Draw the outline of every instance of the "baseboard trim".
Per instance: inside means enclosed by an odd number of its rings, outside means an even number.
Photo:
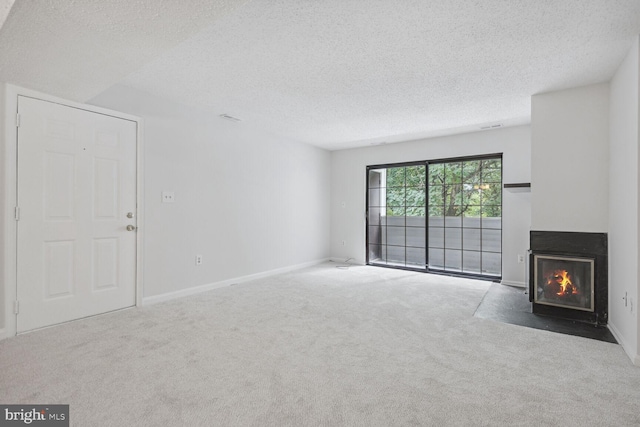
[[[149,297],[143,297],[142,301],[142,305],[150,305],[172,300],[201,293],[235,284],[246,282],[289,272],[320,264],[329,261],[330,257],[313,261],[275,269],[253,274],[202,285]]]
[[[524,282],[512,281],[506,280],[502,280],[501,283],[503,285],[509,286],[522,288],[526,288],[526,283]]]
[[[614,336],[634,365],[640,367],[640,355],[634,353],[634,350],[630,349],[625,340],[624,340],[622,335],[613,323],[609,319],[608,325],[607,325],[610,331]]]
[[[0,341],[4,340],[5,339],[9,337],[6,334],[7,332],[5,328],[1,328],[3,329],[0,329]]]

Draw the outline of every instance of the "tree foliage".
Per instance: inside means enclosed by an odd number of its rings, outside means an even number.
[[[386,208],[388,216],[425,216],[426,201],[425,197],[428,192],[429,216],[433,217],[452,216],[479,217],[501,217],[502,176],[501,159],[473,160],[430,164],[428,170],[429,191],[424,191],[427,180],[427,166],[411,166],[391,168],[386,169]]]
[[[426,166],[407,166],[387,169],[387,216],[425,216],[425,198]]]

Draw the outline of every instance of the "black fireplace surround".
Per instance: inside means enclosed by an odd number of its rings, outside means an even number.
[[[536,314],[557,317],[589,323],[596,325],[606,325],[608,317],[608,258],[607,237],[606,233],[530,231],[529,281],[529,298],[532,303],[532,312]],[[554,286],[562,281],[561,275],[551,278],[542,276],[549,273],[540,271],[541,267],[545,262],[562,264],[564,259],[568,265],[584,265],[585,268],[580,267],[584,273],[582,278],[574,278],[574,282],[578,280],[591,281],[593,289],[583,283],[581,291],[590,294],[582,296],[582,303],[577,298],[570,298],[568,303],[559,303],[553,298],[556,290],[560,296],[562,292],[571,293],[571,286],[556,288],[550,294],[552,298],[545,299],[540,288],[541,281],[547,281]],[[546,302],[536,302],[536,292],[538,292],[538,301],[545,300]],[[536,278],[539,286],[536,291]],[[563,298],[558,297],[558,301]]]

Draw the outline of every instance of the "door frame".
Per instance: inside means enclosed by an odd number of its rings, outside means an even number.
[[[2,263],[4,270],[4,289],[0,289],[4,296],[4,328],[0,328],[0,340],[17,335],[17,316],[14,312],[14,303],[17,299],[17,222],[15,218],[15,210],[17,198],[17,145],[18,141],[17,122],[18,100],[19,96],[29,97],[91,112],[110,116],[135,122],[137,131],[136,140],[136,200],[137,218],[136,251],[135,306],[142,306],[143,284],[143,272],[144,212],[144,191],[143,182],[144,153],[143,120],[139,117],[103,108],[67,100],[32,90],[13,85],[6,84],[5,99],[0,101],[4,103],[5,122],[4,147],[4,162],[5,172],[3,182],[4,197],[2,201],[4,208],[3,235],[4,235]]]
[[[445,163],[492,159],[499,158],[501,162],[501,192],[504,181],[504,153],[500,152],[499,153],[462,156],[447,158],[393,163],[375,164],[366,166],[365,190],[365,265],[373,265],[379,267],[413,271],[451,276],[456,276],[476,279],[490,281],[502,280],[503,253],[504,243],[503,222],[500,227],[501,235],[501,267],[499,276],[492,276],[473,273],[450,271],[429,268],[428,262],[429,258],[429,225],[425,223],[425,268],[412,267],[396,265],[374,264],[370,263],[369,254],[369,179],[369,175],[371,170],[399,167],[426,166],[425,197],[426,218],[428,223],[429,207],[429,199],[428,194],[429,188],[428,177],[430,165]],[[501,196],[501,210],[503,206],[503,199]]]

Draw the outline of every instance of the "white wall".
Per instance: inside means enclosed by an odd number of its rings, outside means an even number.
[[[145,242],[144,249],[144,298],[182,291],[186,289],[329,258],[330,155],[328,151],[300,143],[279,139],[254,130],[247,123],[233,123],[219,118],[218,113],[193,109],[120,86],[116,86],[95,98],[89,103],[143,117],[144,131]],[[161,191],[175,191],[175,204],[161,203]],[[195,266],[195,254],[203,255],[203,265]]]
[[[532,230],[549,231],[608,232],[608,210],[609,172],[608,168],[609,146],[609,85],[606,83],[535,95],[532,98],[531,138],[531,180]]]
[[[0,188],[5,189],[5,174],[7,170],[5,166],[6,157],[5,156],[6,149],[5,138],[5,108],[6,86],[4,82],[0,82],[0,164],[2,167],[0,174]],[[3,284],[6,283],[4,260],[6,236],[5,221],[5,190],[0,197],[0,277]],[[0,339],[4,337],[5,319],[6,294],[4,284],[0,288]]]
[[[638,146],[640,142],[639,124],[640,116],[639,102],[640,98],[639,44],[637,37],[632,48],[612,79],[610,86],[610,162],[609,189],[609,310],[610,314],[609,325],[629,355],[640,365],[638,342],[640,343],[640,326],[637,311],[640,261],[638,248],[639,238],[639,176],[638,171],[640,162]],[[625,293],[628,299],[625,305]]]
[[[530,126],[519,126],[490,131],[485,131],[378,146],[331,152],[331,253],[333,258],[343,259],[352,258],[359,263],[364,263],[366,259],[365,238],[365,214],[366,166],[370,165],[446,158],[497,153],[503,153],[503,178],[505,183],[530,182]],[[524,264],[517,264],[517,254],[525,255],[528,247],[530,216],[530,194],[503,191],[503,282],[524,285],[525,279]],[[342,240],[346,240],[346,246],[341,245]]]

